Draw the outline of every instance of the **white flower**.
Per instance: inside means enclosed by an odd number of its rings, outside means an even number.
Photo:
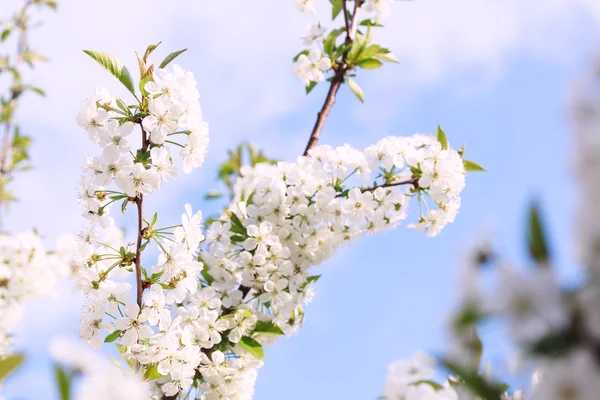
[[[160,178],[155,168],[146,169],[142,163],[135,163],[130,171],[121,171],[116,177],[116,182],[119,186],[128,196],[133,197],[150,194],[160,186]]]
[[[330,58],[322,53],[320,50],[314,48],[309,51],[308,55],[302,54],[294,67],[294,71],[300,80],[307,86],[312,82],[322,82],[325,78],[324,72],[330,70],[332,66]]]
[[[164,143],[168,135],[175,132],[178,126],[178,119],[181,114],[180,109],[176,106],[169,102],[166,96],[162,97],[157,98],[150,101],[148,107],[149,115],[144,118],[142,122],[143,127],[150,135],[150,140],[154,143],[160,145]]]
[[[244,310],[238,310],[230,320],[230,326],[231,330],[229,334],[229,339],[231,342],[236,343],[244,336],[248,335],[253,330],[255,326],[257,321],[257,317],[252,314],[248,315],[248,311]]]
[[[151,155],[152,165],[154,166],[155,170],[158,175],[161,182],[167,178],[174,178],[177,174],[177,167],[173,165],[170,154],[169,150],[165,147],[156,147],[151,149]]]
[[[303,45],[307,46],[311,46],[315,43],[320,42],[324,39],[325,34],[328,30],[324,27],[321,27],[319,23],[319,25],[309,25],[308,32],[306,36],[302,38],[303,40]]]
[[[140,307],[135,303],[128,303],[125,307],[125,316],[117,319],[114,324],[115,328],[123,332],[122,340],[124,345],[129,346],[138,343],[138,341],[150,338],[153,334],[152,329],[143,323],[145,322],[140,315]]]
[[[316,15],[316,9],[315,5],[312,0],[296,0],[296,3],[300,11],[312,13],[314,15]]]

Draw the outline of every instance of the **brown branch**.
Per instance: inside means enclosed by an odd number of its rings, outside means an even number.
[[[386,183],[381,185],[373,186],[375,187],[363,188],[362,187],[361,192],[372,192],[376,190],[378,188],[386,188],[400,186],[404,185],[408,185],[410,184],[418,188],[418,178],[413,178],[415,179],[405,180],[405,181]]]
[[[342,62],[338,69],[334,68],[335,73],[324,103],[320,111],[318,112],[316,121],[305,149],[303,155],[307,156],[309,152],[318,142],[326,120],[335,102],[337,92],[345,80],[345,76],[349,69],[347,62],[348,51],[345,51],[342,57]],[[358,18],[359,10],[365,0],[355,0],[351,23],[348,22],[348,14],[346,8],[345,0],[342,1],[346,30],[346,36],[345,43],[350,44],[354,37],[358,28]]]
[[[135,263],[137,295],[137,303],[140,308],[142,307],[142,300],[144,288],[141,271],[141,253],[140,249],[142,244],[144,231],[143,224],[143,195],[141,193],[136,197],[135,202],[137,207],[138,229]],[[140,123],[140,125],[142,132],[142,152],[146,152],[148,148],[149,144],[146,133]]]

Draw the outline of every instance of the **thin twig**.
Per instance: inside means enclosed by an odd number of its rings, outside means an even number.
[[[318,112],[316,121],[305,149],[303,155],[307,156],[309,152],[318,142],[326,120],[335,102],[337,92],[345,80],[345,76],[348,71],[347,59],[348,51],[343,53],[341,65],[336,69],[334,69],[335,73],[324,103],[320,111]],[[364,0],[356,0],[355,3],[351,23],[348,23],[348,18],[345,1],[343,0],[343,10],[345,18],[346,28],[346,36],[345,43],[348,44],[352,42],[358,28],[358,16],[361,5],[364,3]]]

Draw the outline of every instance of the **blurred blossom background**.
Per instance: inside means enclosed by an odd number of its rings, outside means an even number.
[[[343,86],[320,143],[335,145],[347,143],[361,149],[384,136],[433,131],[441,123],[455,149],[466,143],[466,157],[482,164],[488,172],[469,174],[458,219],[433,240],[404,228],[365,237],[327,261],[313,302],[306,309],[307,319],[301,332],[267,350],[266,364],[258,376],[256,399],[295,399],[314,398],[376,399],[381,393],[387,364],[420,349],[439,355],[445,348],[447,318],[460,289],[459,270],[465,247],[476,237],[491,236],[503,254],[517,263],[523,260],[525,209],[532,197],[540,200],[552,235],[557,266],[564,281],[578,279],[577,261],[573,237],[576,182],[573,177],[574,136],[568,107],[576,78],[584,72],[599,48],[600,0],[415,0],[396,2],[383,30],[374,30],[376,40],[392,50],[401,63],[385,65],[377,74],[366,71],[357,79],[365,92],[365,105],[358,103],[348,88]],[[136,71],[135,51],[142,52],[148,44],[162,41],[159,56],[184,47],[189,50],[176,61],[197,76],[205,118],[211,125],[211,143],[204,167],[189,175],[182,175],[151,198],[149,207],[159,209],[163,219],[178,221],[185,202],[209,215],[220,207],[203,199],[205,193],[216,186],[216,168],[225,158],[227,149],[248,140],[276,159],[293,160],[302,152],[327,89],[323,83],[307,96],[291,69],[292,58],[301,48],[301,38],[315,18],[299,12],[292,0],[229,1],[183,0],[168,2],[153,0],[60,0],[57,13],[45,12],[39,17],[45,23],[31,34],[31,46],[51,60],[35,69],[27,79],[47,92],[47,99],[28,94],[18,110],[22,131],[34,137],[31,154],[34,170],[20,175],[12,187],[20,199],[3,218],[2,228],[15,233],[35,227],[50,244],[63,233],[75,234],[83,223],[74,193],[83,159],[96,150],[74,121],[85,94],[98,85],[125,96],[121,85],[81,51],[87,49],[110,52]],[[51,398],[54,389],[47,349],[50,336],[76,336],[82,298],[69,282],[62,284],[58,298],[31,302],[16,335],[17,348],[27,352],[28,364],[7,381],[4,393],[7,399]],[[501,333],[490,331],[485,356],[493,363],[502,359]],[[0,0],[0,19],[6,19],[21,5],[21,0]],[[330,27],[330,6],[326,0],[316,2],[324,25]],[[124,219],[119,222],[126,228],[132,223]]]

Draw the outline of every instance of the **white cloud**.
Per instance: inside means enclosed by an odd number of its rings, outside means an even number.
[[[143,51],[147,44],[163,40],[156,57],[182,47],[189,47],[189,52],[181,57],[180,63],[195,72],[199,82],[205,114],[212,130],[210,162],[218,161],[226,148],[248,138],[265,143],[281,157],[292,157],[299,152],[304,138],[280,130],[281,118],[311,109],[293,132],[308,132],[322,97],[315,93],[307,98],[290,70],[290,59],[300,48],[299,38],[313,18],[298,12],[291,0],[233,1],[202,1],[180,0],[167,6],[161,0],[110,0],[96,1],[62,0],[56,14],[44,12],[45,24],[31,36],[33,47],[50,56],[51,62],[30,73],[32,82],[46,90],[48,98],[27,97],[19,113],[25,131],[34,136],[33,161],[35,169],[19,178],[14,186],[21,199],[8,217],[6,227],[13,230],[35,226],[52,238],[64,231],[75,232],[80,223],[79,211],[73,197],[82,159],[96,151],[73,120],[85,93],[98,84],[126,96],[119,84],[80,51],[85,48],[108,51],[127,63],[134,74],[137,70],[133,50]],[[415,0],[396,2],[384,29],[375,31],[376,38],[394,51],[402,63],[357,78],[366,89],[370,100],[367,105],[353,108],[353,118],[359,121],[375,121],[383,129],[406,100],[425,86],[445,82],[477,72],[473,87],[485,85],[501,74],[512,55],[525,51],[555,61],[564,60],[578,46],[576,34],[582,23],[600,17],[600,5],[594,0]],[[203,172],[171,183],[168,196],[164,194],[163,204],[185,190],[187,184],[214,177],[210,164]],[[320,0],[318,4],[326,26],[330,26],[328,1]],[[3,9],[16,9],[20,0],[4,0]],[[298,149],[278,145],[291,141],[300,144]]]

